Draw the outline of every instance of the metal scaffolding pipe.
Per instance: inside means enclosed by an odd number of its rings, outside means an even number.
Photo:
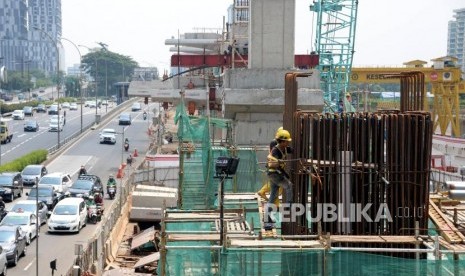
[[[204,249],[219,250],[223,248],[223,247],[218,245],[204,246],[180,246],[170,245],[166,245],[165,248],[168,249]]]
[[[330,250],[339,251],[350,251],[371,252],[385,252],[406,253],[432,253],[436,250],[432,249],[418,249],[398,248],[373,248],[353,247],[331,247]]]

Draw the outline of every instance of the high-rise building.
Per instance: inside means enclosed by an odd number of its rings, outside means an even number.
[[[55,43],[62,33],[61,0],[0,0],[0,63],[6,67],[8,71],[22,71],[32,69],[38,69],[43,71],[47,74],[53,74],[57,72],[57,60],[61,55],[55,50],[58,47],[60,53],[62,47],[59,43],[56,48]],[[33,27],[40,28],[41,32]],[[43,33],[48,33],[49,37]]]
[[[465,78],[465,8],[461,8],[463,9],[458,9],[453,11],[455,20],[449,21],[448,26],[448,31],[447,54],[448,56],[452,56],[457,58],[458,60],[457,64],[461,67],[462,71],[462,78]]]

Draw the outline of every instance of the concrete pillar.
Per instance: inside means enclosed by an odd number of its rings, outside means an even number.
[[[250,7],[249,44],[249,69],[255,68],[267,69],[278,68],[282,69],[294,67],[294,51],[295,29],[295,0],[250,0]]]

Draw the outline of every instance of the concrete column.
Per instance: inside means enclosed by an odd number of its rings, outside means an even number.
[[[278,68],[282,69],[294,67],[294,51],[295,29],[295,0],[250,0],[250,7],[249,44],[249,69],[256,68],[265,69]]]

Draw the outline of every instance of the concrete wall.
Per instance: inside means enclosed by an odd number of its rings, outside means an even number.
[[[255,89],[268,89],[285,88],[285,77],[286,73],[294,72],[305,73],[312,73],[312,75],[306,78],[298,78],[299,88],[320,89],[320,78],[319,71],[315,70],[296,70],[280,69],[276,68],[272,69],[252,69],[239,68],[235,69],[230,69],[225,71],[223,85],[225,88],[244,89],[254,88]]]
[[[294,51],[295,29],[295,0],[252,0],[250,3],[250,17],[249,40],[249,68],[260,68],[264,69],[277,68],[294,68]]]

